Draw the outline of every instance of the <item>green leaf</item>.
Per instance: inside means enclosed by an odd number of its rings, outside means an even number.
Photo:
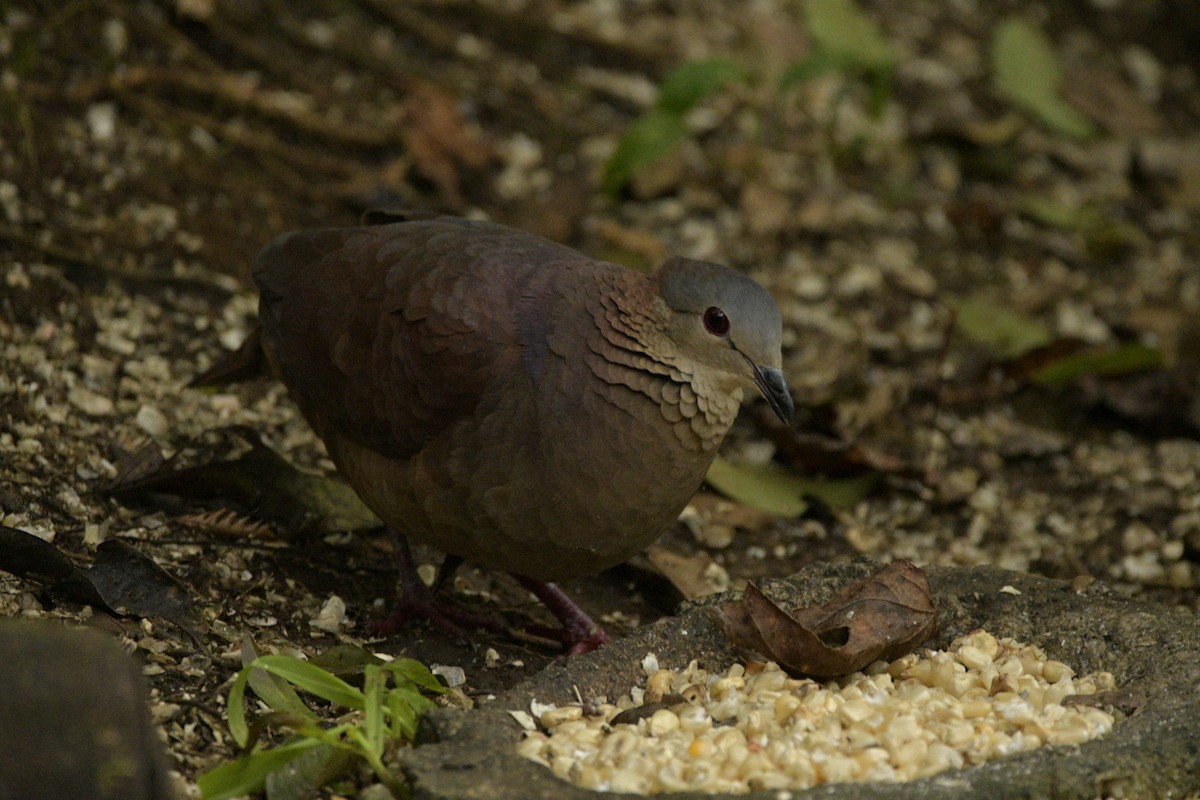
[[[682,115],[698,103],[733,82],[744,79],[746,72],[728,59],[714,58],[683,63],[672,70],[664,79],[659,91],[657,109]]]
[[[370,654],[363,651],[349,654],[351,660],[363,664],[364,690],[360,691],[316,664],[286,656],[255,656],[252,644],[247,641],[243,646],[244,659],[250,659],[236,677],[229,694],[228,713],[231,734],[243,748],[250,739],[245,719],[244,696],[246,686],[257,680],[266,694],[277,702],[288,703],[275,680],[263,680],[264,675],[284,681],[339,706],[364,712],[361,717],[349,714],[341,724],[326,728],[317,723],[316,717],[304,705],[305,715],[278,712],[262,716],[256,724],[293,730],[297,737],[281,748],[258,751],[208,772],[202,779],[206,797],[223,798],[260,791],[266,783],[271,797],[280,800],[311,796],[312,789],[326,784],[346,768],[345,757],[327,751],[302,756],[315,747],[329,748],[364,759],[393,793],[405,791],[401,781],[386,767],[383,758],[391,741],[401,736],[411,741],[420,714],[435,706],[420,690],[445,691],[428,669],[411,659],[399,659],[388,664],[370,663]],[[289,770],[284,770],[298,758],[304,759]],[[388,689],[389,677],[396,681],[396,687]]]
[[[611,195],[616,195],[633,177],[638,171],[662,158],[673,150],[684,137],[686,130],[682,114],[655,108],[637,120],[624,132],[614,152],[605,165],[601,180],[602,190]]]
[[[238,673],[230,691],[227,704],[228,725],[231,735],[236,743],[242,748],[246,747],[249,741],[249,728],[245,719],[245,711],[243,699],[246,685],[252,671],[252,667],[245,667]]]
[[[1024,199],[1021,203],[1021,211],[1035,221],[1048,226],[1066,230],[1086,231],[1095,229],[1104,224],[1105,218],[1099,207],[1086,205],[1080,206],[1071,206],[1046,197],[1033,196]]]
[[[264,669],[290,682],[300,689],[327,700],[336,705],[355,710],[364,710],[364,696],[362,692],[327,671],[308,662],[287,656],[277,655],[268,655],[256,659],[250,666]]]
[[[706,483],[732,499],[767,512],[790,517],[803,513],[809,507],[805,497],[814,497],[834,508],[848,508],[864,498],[876,481],[875,473],[852,478],[833,480],[820,479],[804,476],[777,464],[753,465],[736,464],[718,457],[707,472]]]
[[[368,747],[377,754],[381,754],[383,750],[385,729],[383,691],[388,677],[378,665],[369,665],[365,668],[364,679],[364,715],[363,728]]]
[[[370,664],[383,665],[385,661],[360,645],[338,644],[311,658],[310,663],[322,668],[339,677],[362,675],[366,665]]]
[[[285,680],[260,669],[252,669],[248,675],[248,685],[262,701],[273,710],[315,719],[315,715]],[[248,635],[243,639],[241,654],[243,665],[249,665],[259,657]]]
[[[276,769],[267,776],[265,786],[266,800],[310,800],[319,796],[319,789],[346,773],[358,759],[357,753],[321,743]]]
[[[955,304],[956,315],[955,324],[958,331],[968,339],[991,349],[1000,360],[1011,360],[1039,347],[1049,344],[1053,339],[1049,329],[1037,321],[1005,307],[979,297],[972,297]]]
[[[853,0],[807,0],[804,8],[806,26],[820,49],[828,53],[833,60],[842,64],[874,71],[889,71],[894,65],[895,59],[889,42],[873,19],[863,13]]]
[[[398,692],[390,692],[387,697],[390,718],[392,722],[394,733],[409,741],[415,737],[419,713],[427,709],[418,709],[412,701],[412,697],[406,697]]]
[[[778,91],[784,92],[800,84],[816,78],[828,73],[844,69],[849,65],[843,60],[824,50],[817,50],[813,55],[801,61],[790,64],[783,71],[778,80],[777,87]]]
[[[1060,386],[1087,375],[1118,376],[1158,368],[1164,364],[1161,352],[1156,349],[1139,344],[1125,344],[1113,349],[1087,351],[1070,356],[1051,363],[1034,373],[1030,378],[1033,382],[1049,386]]]
[[[259,751],[216,767],[198,776],[197,783],[204,800],[220,800],[256,793],[262,790],[268,776],[305,752],[320,745],[319,741],[311,739],[302,739],[298,741],[267,750]]]
[[[998,93],[1037,118],[1053,131],[1078,139],[1090,138],[1096,134],[1096,129],[1089,120],[1065,102],[1060,95],[1062,72],[1051,41],[1037,28],[1021,18],[1011,17],[1002,21],[995,30],[991,49],[993,77],[993,84]]]
[[[446,688],[426,666],[418,661],[408,658],[399,658],[385,664],[386,669],[420,687],[434,693],[440,694],[445,692]]]

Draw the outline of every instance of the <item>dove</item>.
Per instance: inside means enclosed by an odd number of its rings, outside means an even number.
[[[408,541],[438,548],[452,560],[511,573],[560,619],[569,651],[584,652],[608,641],[606,633],[553,582],[609,569],[643,549],[671,525],[699,487],[747,392],[759,392],[781,420],[790,423],[795,410],[781,366],[781,315],[768,290],[726,266],[673,256],[648,274],[591,258],[569,247],[494,223],[445,216],[354,227],[307,230],[281,235],[261,250],[252,272],[260,293],[260,327],[265,357],[349,484],[395,535],[402,593],[394,623],[418,614],[451,628],[479,618],[437,601],[415,574]]]

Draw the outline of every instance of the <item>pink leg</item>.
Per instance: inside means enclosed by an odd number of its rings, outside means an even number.
[[[404,627],[414,619],[426,619],[437,629],[454,636],[462,636],[464,628],[480,628],[497,634],[506,632],[504,626],[493,620],[461,610],[451,604],[439,601],[419,577],[410,547],[403,535],[389,528],[392,536],[402,594],[391,614],[386,618],[376,622],[371,626],[377,633],[392,633]]]
[[[569,597],[553,583],[535,579],[515,573],[511,573],[518,582],[540,600],[563,625],[562,637],[569,655],[576,655],[589,652],[610,641],[607,633],[595,622]]]

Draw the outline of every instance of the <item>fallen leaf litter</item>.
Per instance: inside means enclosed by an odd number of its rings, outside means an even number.
[[[948,649],[911,653],[890,662],[876,661],[863,671],[823,683],[791,677],[772,662],[736,663],[722,674],[710,674],[693,661],[683,670],[660,669],[653,653],[642,662],[647,681],[614,703],[556,706],[531,706],[542,730],[528,731],[517,752],[551,769],[559,777],[587,789],[644,794],[678,791],[742,793],[754,790],[802,789],[821,784],[856,781],[906,781],[930,776],[952,768],[971,766],[1045,745],[1076,745],[1109,733],[1117,718],[1100,708],[1062,703],[1068,697],[1113,690],[1114,677],[1105,671],[1078,677],[1068,665],[1048,658],[1040,648],[978,630],[955,640]],[[633,724],[612,724],[617,715],[640,706],[645,710]]]

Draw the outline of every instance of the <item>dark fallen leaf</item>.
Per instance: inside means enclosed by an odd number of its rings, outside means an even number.
[[[173,623],[186,632],[199,646],[204,647],[198,631],[204,627],[196,614],[192,600],[181,583],[160,567],[151,558],[124,541],[111,539],[98,545],[94,564],[87,572],[87,576],[107,607],[122,615],[161,618]]]
[[[768,656],[790,673],[825,678],[849,674],[879,659],[893,659],[910,651],[937,632],[937,616],[925,573],[907,560],[897,561],[846,587],[824,605],[795,609],[789,615],[752,584],[748,585],[741,602],[728,604],[722,608],[727,636],[738,646]]]
[[[266,365],[261,343],[260,331],[256,326],[237,349],[222,356],[211,367],[192,379],[187,385],[192,388],[222,386],[258,377],[266,373]]]
[[[647,719],[660,710],[669,709],[687,702],[683,696],[678,694],[664,695],[662,700],[627,709],[616,715],[609,723],[612,726],[623,724],[635,724],[642,719]]]
[[[1200,384],[1181,375],[1179,370],[1153,370],[1120,378],[1085,380],[1081,385],[1085,404],[1113,414],[1141,431],[1155,436],[1174,437],[1179,436],[1200,437]]]
[[[84,571],[77,566],[53,544],[27,532],[5,526],[0,526],[0,570],[51,588],[54,593],[75,602],[102,607],[106,605]]]
[[[163,619],[180,627],[203,649],[203,642],[198,632],[204,628],[184,587],[151,559],[121,540],[108,540],[97,547],[95,561],[90,569],[84,570],[52,544],[23,531],[0,525],[0,568],[19,577],[46,585],[53,593],[76,602],[95,606],[119,616],[153,617]]]
[[[1134,688],[1123,688],[1086,695],[1069,695],[1062,700],[1062,706],[1110,707],[1117,709],[1127,716],[1131,715],[1147,704],[1148,699],[1144,691]]]
[[[163,470],[166,462],[158,445],[151,438],[145,438],[138,443],[134,450],[122,451],[116,459],[116,476],[107,489],[124,486],[133,486]]]
[[[706,551],[698,551],[689,556],[685,556],[660,546],[652,545],[646,548],[645,553],[650,562],[675,588],[686,600],[692,600],[727,590],[729,586],[729,578],[724,569],[719,566]]]
[[[301,472],[261,442],[254,431],[240,427],[230,427],[210,434],[190,444],[149,474],[142,470],[128,476],[123,474],[108,488],[109,492],[122,497],[134,497],[161,494],[216,501],[238,507],[248,513],[289,523],[308,522],[330,530],[356,530],[377,527],[380,523],[347,484],[335,478]]]
[[[878,450],[865,443],[847,441],[830,436],[799,431],[779,421],[765,406],[755,418],[756,425],[773,441],[785,462],[801,473],[821,475],[828,479],[848,478],[872,472],[907,475],[917,473],[912,465],[895,456]]]

